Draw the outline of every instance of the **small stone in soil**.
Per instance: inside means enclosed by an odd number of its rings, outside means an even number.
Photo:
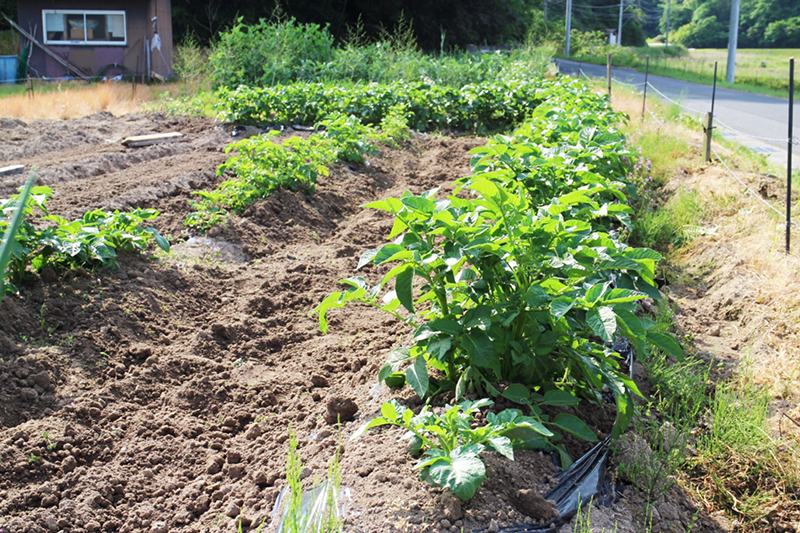
[[[235,502],[231,502],[226,508],[225,513],[228,517],[232,518],[236,518],[240,513],[240,508]]]

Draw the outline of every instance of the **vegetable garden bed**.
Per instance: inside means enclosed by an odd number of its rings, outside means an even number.
[[[173,242],[172,251],[151,257],[124,253],[117,272],[81,269],[19,282],[20,294],[3,299],[0,310],[7,319],[0,330],[0,444],[0,528],[9,531],[232,531],[257,527],[266,520],[284,479],[290,427],[298,435],[305,482],[324,477],[335,450],[341,450],[342,484],[350,489],[347,504],[348,531],[457,531],[551,520],[552,509],[523,488],[546,488],[556,470],[549,450],[518,452],[514,463],[496,454],[483,455],[490,476],[466,504],[448,491],[422,483],[397,429],[367,433],[351,443],[347,438],[394,396],[418,411],[422,404],[415,391],[396,392],[375,382],[389,352],[410,342],[408,326],[377,308],[349,306],[329,314],[330,333],[322,335],[309,312],[355,270],[364,251],[382,247],[395,224],[389,212],[362,209],[361,205],[410,192],[414,198],[470,174],[470,150],[485,145],[487,139],[438,137],[416,134],[398,148],[383,147],[365,163],[329,163],[329,175],[318,174],[314,194],[281,190],[248,204],[209,232],[208,249],[181,246],[193,190],[212,190],[230,176],[215,176],[231,132],[201,120],[101,116],[61,125],[65,133],[94,120],[105,133],[70,140],[71,145],[27,145],[22,141],[54,127],[51,122],[12,125],[17,133],[1,148],[24,164],[39,163],[41,179],[56,192],[48,204],[50,212],[71,220],[92,209],[155,208],[162,214],[150,223]],[[187,132],[187,142],[132,151],[105,143],[105,138],[177,129]],[[598,402],[580,413],[600,435],[612,431],[615,404]],[[599,347],[610,333],[609,320],[587,321],[590,338]],[[608,285],[593,300],[564,307],[558,321],[574,308],[589,311],[600,298],[611,307]],[[592,445],[567,435],[561,449],[575,458]],[[497,399],[497,407],[519,407],[519,397]],[[566,210],[593,206],[576,196]],[[598,244],[616,245],[600,234]],[[341,437],[332,422],[343,421]],[[585,426],[569,426],[578,434]],[[604,377],[592,386],[602,389]]]

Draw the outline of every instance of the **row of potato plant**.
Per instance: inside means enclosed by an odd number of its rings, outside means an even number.
[[[538,79],[524,82],[516,81],[490,83],[457,87],[418,82],[406,82],[390,84],[359,84],[348,86],[318,83],[297,83],[289,85],[258,87],[241,86],[235,89],[221,89],[218,93],[217,109],[221,120],[250,124],[314,124],[330,115],[356,116],[363,124],[379,124],[393,109],[402,108],[410,127],[419,131],[441,130],[446,129],[481,133],[505,131],[521,123],[534,107],[559,90],[552,81]]]
[[[318,175],[328,175],[328,165],[338,161],[357,163],[364,162],[364,157],[376,153],[375,142],[395,142],[406,134],[408,126],[403,114],[394,109],[385,116],[379,130],[363,124],[356,117],[339,115],[327,117],[316,125],[316,132],[306,138],[292,136],[279,143],[274,141],[281,131],[274,130],[266,134],[242,140],[226,147],[226,153],[236,153],[218,168],[218,176],[231,169],[235,177],[225,181],[212,191],[195,191],[202,201],[190,201],[194,211],[188,215],[185,224],[199,229],[205,229],[224,220],[229,211],[241,212],[254,201],[265,198],[278,189],[296,190],[309,194],[314,192]]]
[[[14,235],[7,239],[7,252],[3,284],[6,290],[15,291],[24,280],[30,269],[37,272],[48,267],[58,272],[81,268],[90,269],[101,267],[118,269],[117,251],[144,251],[150,241],[155,241],[160,248],[169,251],[169,242],[153,227],[146,227],[144,223],[158,216],[159,212],[153,209],[136,209],[128,213],[117,211],[110,213],[98,209],[88,212],[80,219],[72,221],[48,213],[46,203],[53,193],[51,188],[43,186],[32,187],[26,186],[20,194],[12,196],[8,199],[0,199],[0,235]],[[37,210],[43,215],[36,223],[32,219]],[[14,219],[18,212],[22,218]]]
[[[651,249],[628,247],[619,236],[631,224],[627,196],[636,193],[625,180],[631,154],[613,124],[624,118],[609,108],[607,98],[596,95],[580,84],[565,83],[535,110],[529,120],[512,134],[493,138],[486,146],[472,150],[473,175],[455,181],[453,193],[442,199],[435,190],[372,202],[367,207],[387,211],[395,217],[389,243],[363,254],[357,268],[388,265],[392,268],[375,284],[358,275],[341,281],[348,288],[330,295],[316,308],[322,331],[328,330],[327,312],[355,301],[382,309],[412,327],[414,344],[391,353],[378,379],[393,386],[410,385],[419,396],[428,400],[448,391],[457,400],[503,396],[521,405],[529,414],[513,408],[494,415],[476,438],[472,414],[491,400],[460,403],[437,415],[426,409],[416,415],[394,403],[384,405],[381,415],[361,429],[392,423],[406,428],[416,450],[423,452],[417,465],[425,479],[448,488],[468,500],[486,476],[480,453],[489,448],[509,456],[514,447],[552,449],[569,459],[559,441],[565,431],[589,441],[598,438],[580,418],[563,410],[551,419],[542,406],[578,407],[581,401],[602,403],[605,391],[614,398],[617,416],[611,435],[617,438],[632,419],[637,386],[620,367],[621,357],[612,347],[617,335],[624,335],[640,353],[649,344],[680,358],[682,350],[674,338],[654,330],[652,322],[635,314],[639,299],[660,297],[655,281],[655,266],[661,256]]]
[[[254,88],[242,86],[234,90],[222,89],[220,93],[220,118],[230,122],[283,126],[291,124],[315,124],[317,132],[306,138],[293,136],[279,143],[273,141],[279,131],[233,143],[226,148],[226,153],[235,153],[218,170],[219,175],[230,169],[237,176],[224,182],[214,190],[195,192],[202,200],[191,202],[194,211],[186,218],[186,225],[203,230],[223,221],[230,211],[241,212],[254,201],[265,198],[278,189],[300,190],[309,194],[313,193],[318,176],[328,174],[328,165],[337,161],[362,162],[364,156],[375,152],[374,142],[392,142],[402,137],[411,124],[418,130],[451,128],[484,132],[503,130],[522,122],[531,109],[543,101],[564,97],[558,84],[542,79],[530,83],[508,82],[458,88],[420,83],[354,85],[349,87],[308,83],[301,83],[285,86]]]

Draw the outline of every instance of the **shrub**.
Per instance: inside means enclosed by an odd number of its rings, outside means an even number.
[[[214,84],[218,86],[235,87],[241,84],[260,85],[271,85],[290,82],[297,78],[297,73],[307,66],[330,61],[332,57],[333,45],[333,37],[327,28],[314,24],[298,24],[294,18],[282,21],[272,22],[261,19],[258,24],[250,26],[243,24],[241,19],[229,30],[221,34],[218,42],[214,45],[209,61]]]

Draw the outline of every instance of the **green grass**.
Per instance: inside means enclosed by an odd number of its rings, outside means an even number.
[[[631,240],[638,245],[663,251],[686,244],[703,231],[700,225],[703,214],[703,206],[696,191],[682,189],[675,194],[660,208],[640,212],[631,234]]]
[[[706,512],[722,511],[732,520],[738,520],[745,531],[773,531],[783,521],[794,522],[800,514],[800,463],[796,444],[773,434],[770,408],[775,398],[766,389],[754,385],[745,357],[733,379],[714,384],[714,359],[704,361],[689,354],[685,362],[674,361],[654,351],[639,357],[653,389],[646,402],[641,404],[636,425],[638,438],[647,442],[646,453],[634,454],[619,466],[620,476],[631,481],[647,502],[655,502],[676,479],[680,479],[681,488],[703,502]],[[652,168],[639,164],[639,182],[651,185],[642,188],[632,238],[662,250],[685,243],[701,230],[700,221],[713,215],[716,205],[705,206],[695,191],[679,189],[668,198],[661,187],[676,167],[696,165],[696,152],[677,139],[680,131],[660,127],[658,134],[639,132],[630,124],[644,157],[652,159]],[[662,303],[652,318],[663,330],[676,330],[671,306]],[[687,336],[687,346],[692,353],[691,341]],[[642,180],[642,176],[651,176],[652,180]],[[679,264],[672,267],[679,271]]]
[[[688,50],[688,56],[671,58],[651,58],[650,73],[698,83],[713,84],[714,62],[718,64],[717,86],[775,96],[788,97],[789,57],[800,57],[800,50],[792,49],[741,49],[737,51],[736,62],[735,83],[731,84],[725,81],[727,70],[727,50],[723,49]],[[800,84],[796,84],[795,94],[800,94]],[[642,71],[642,65],[637,67]]]
[[[779,97],[788,97],[789,57],[800,57],[800,49],[737,49],[735,83],[731,84],[725,81],[727,70],[727,49],[691,49],[682,54],[674,55],[665,51],[667,47],[659,46],[636,48],[611,49],[613,66],[634,67],[641,72],[645,71],[646,57],[651,57],[649,70],[651,74],[679,79],[689,82],[712,85],[714,76],[714,62],[718,63],[717,86]],[[586,53],[572,56],[571,59],[595,64],[606,64],[606,46],[592,55]],[[800,95],[800,83],[795,83],[795,96]],[[796,66],[796,72],[800,71],[800,66]],[[681,46],[675,49],[684,50]]]

